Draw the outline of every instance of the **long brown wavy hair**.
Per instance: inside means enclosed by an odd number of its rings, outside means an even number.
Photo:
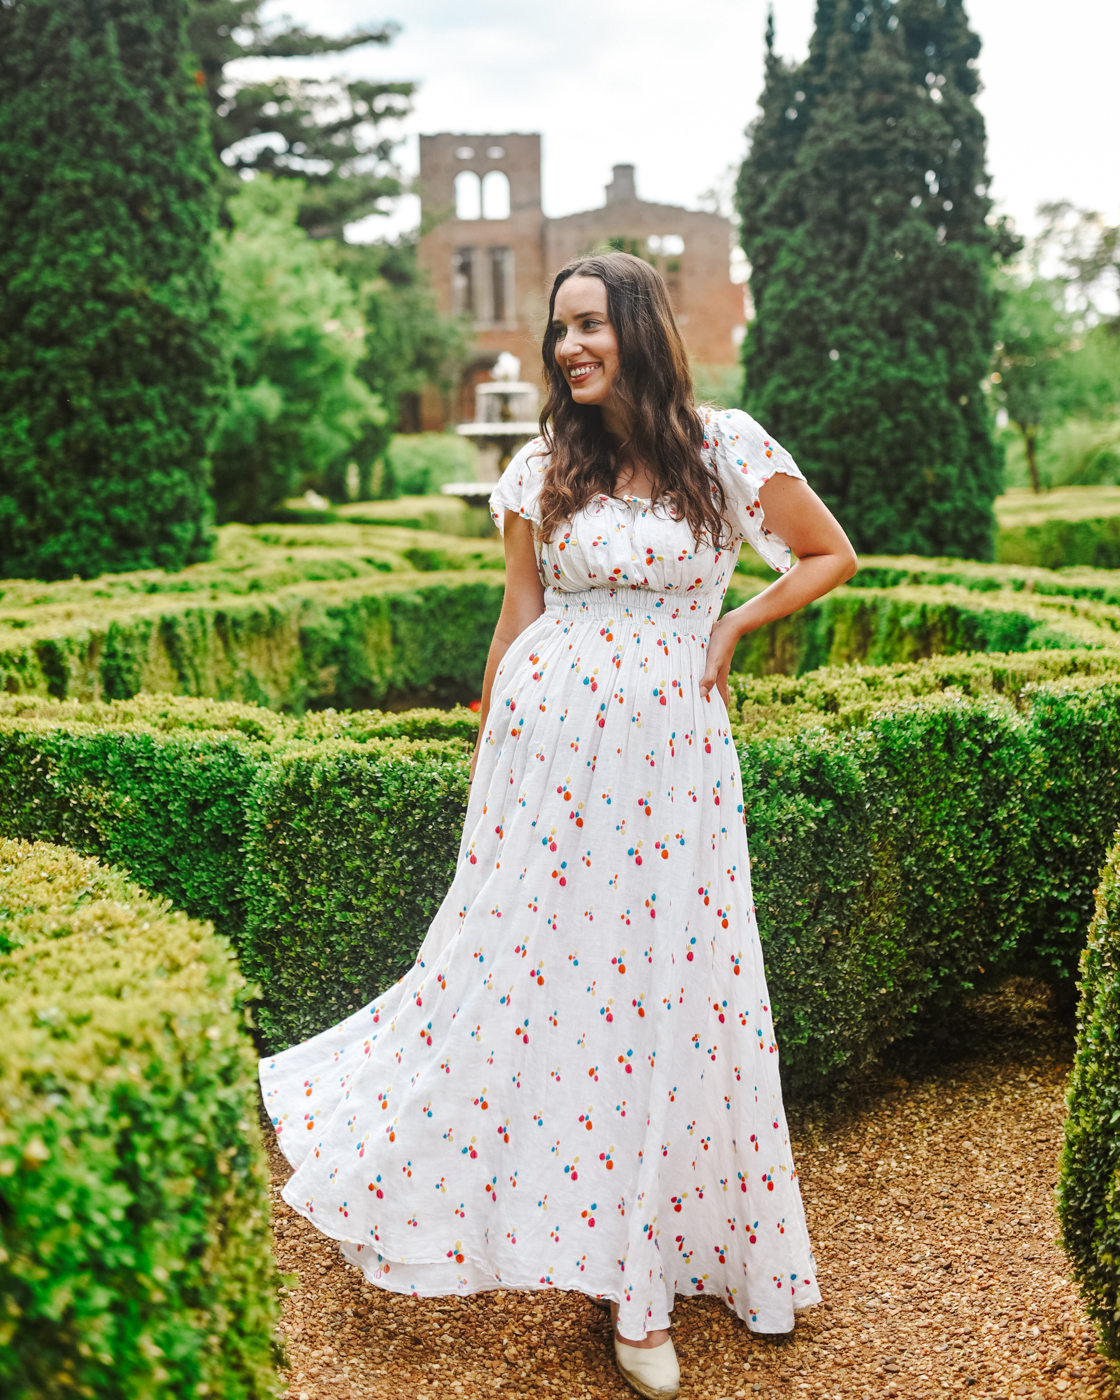
[[[655,483],[653,502],[665,502],[677,518],[686,519],[698,544],[705,533],[716,548],[723,548],[729,533],[724,516],[726,501],[722,485],[703,457],[703,431],[694,400],[688,359],[664,281],[654,268],[637,257],[619,251],[573,259],[557,273],[552,289],[542,352],[549,393],[539,421],[550,457],[540,492],[540,538],[546,540],[598,494],[614,495],[618,465],[632,459],[645,463]],[[608,316],[618,340],[619,364],[613,390],[630,426],[628,436],[620,441],[606,433],[599,406],[577,404],[554,352],[560,336],[553,317],[558,289],[572,276],[597,277],[606,287]]]

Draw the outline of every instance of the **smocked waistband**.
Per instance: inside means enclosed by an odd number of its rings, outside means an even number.
[[[544,591],[546,610],[549,615],[569,617],[585,616],[606,619],[649,620],[655,622],[668,622],[687,627],[693,624],[708,624],[721,605],[722,591],[661,594],[648,589],[632,588],[597,588],[579,591],[568,591],[547,587]]]

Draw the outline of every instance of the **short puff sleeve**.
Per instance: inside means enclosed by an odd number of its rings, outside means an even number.
[[[728,521],[763,560],[778,572],[786,572],[790,568],[791,556],[788,544],[765,527],[763,510],[759,497],[759,490],[777,471],[804,481],[804,476],[788,452],[749,415],[741,410],[703,410],[703,421],[705,454],[724,488]]]
[[[490,513],[500,533],[504,535],[504,515],[507,510],[516,512],[523,518],[539,524],[540,518],[537,502],[543,480],[543,475],[549,459],[545,449],[543,438],[538,437],[525,444],[511,460],[489,498]]]

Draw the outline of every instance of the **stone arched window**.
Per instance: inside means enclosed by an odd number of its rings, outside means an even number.
[[[482,181],[482,216],[489,220],[501,220],[508,219],[510,215],[510,186],[508,177],[502,171],[492,170],[487,172]]]
[[[456,175],[454,184],[456,217],[461,220],[478,220],[482,213],[482,201],[480,183],[478,175],[471,171],[461,171]]]

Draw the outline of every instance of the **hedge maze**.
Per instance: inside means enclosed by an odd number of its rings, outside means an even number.
[[[322,704],[398,704],[417,692],[443,699],[476,695],[503,583],[494,543],[385,526],[291,526],[228,530],[217,561],[180,574],[6,587],[0,602],[0,771],[0,838],[6,838],[4,934],[43,902],[42,862],[75,874],[56,878],[62,928],[98,880],[123,882],[82,859],[97,856],[195,920],[211,920],[219,938],[160,907],[150,926],[216,951],[228,937],[240,971],[215,951],[227,1026],[236,1028],[249,979],[259,1048],[274,1051],[320,1030],[389,987],[409,966],[456,867],[476,718],[467,708],[321,709]],[[1047,979],[1072,1001],[1101,866],[1120,817],[1120,588],[1109,573],[906,559],[868,559],[854,583],[745,645],[732,678],[730,713],[742,767],[754,886],[788,1089],[816,1093],[869,1062],[889,1042],[945,1017],[968,992],[1015,968]],[[1099,1256],[1096,1239],[1112,1206],[1096,1200],[1114,1156],[1105,1116],[1120,1088],[1093,983],[1109,979],[1107,881],[1082,970],[1083,1032],[1076,1091],[1085,1105],[1067,1147],[1063,1221],[1074,1260]],[[222,1029],[228,1093],[243,1096],[250,1060],[244,1035]],[[256,1198],[253,1134],[229,1127],[249,1202]],[[13,1082],[33,1075],[30,1039],[5,1046]],[[1092,1297],[1111,1295],[1112,1274],[1077,1263]],[[4,1145],[27,1140],[20,1111],[3,1119]],[[144,933],[131,966],[141,967],[163,933]],[[742,596],[764,584],[745,572],[732,585]],[[257,1394],[248,1380],[222,1383],[225,1394]]]

